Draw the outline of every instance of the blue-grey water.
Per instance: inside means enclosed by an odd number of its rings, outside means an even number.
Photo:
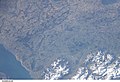
[[[118,1],[116,0],[102,0],[102,4],[106,5],[116,3]]]
[[[2,72],[6,74],[9,78],[10,79],[31,79],[31,78],[27,70],[21,66],[23,65],[19,64],[21,63],[17,61],[14,55],[4,48],[4,46],[0,45],[0,72]]]

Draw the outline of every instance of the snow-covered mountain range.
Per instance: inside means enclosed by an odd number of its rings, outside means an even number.
[[[85,63],[84,67],[80,67],[78,70],[76,75],[71,78],[77,80],[79,79],[82,80],[99,80],[114,79],[120,79],[120,59],[112,56],[113,55],[102,53],[103,52],[99,52],[96,54],[89,54],[85,62]]]
[[[83,67],[78,68],[78,70],[74,76],[69,79],[76,80],[105,80],[110,79],[108,80],[113,79],[120,79],[120,59],[110,54],[108,54],[100,51],[96,53],[92,53],[88,54],[88,55],[82,66]],[[64,60],[60,59],[57,59],[56,61],[52,63],[50,68],[47,68],[46,72],[45,73],[45,79],[50,80],[56,80],[61,78],[64,77],[64,76],[69,74],[69,70],[72,69],[67,66],[69,66],[69,62],[68,62],[63,59]]]

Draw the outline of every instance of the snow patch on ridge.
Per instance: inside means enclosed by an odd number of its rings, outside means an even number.
[[[49,68],[48,67],[45,73],[45,78],[43,79],[50,80],[56,80],[61,78],[67,74],[69,73],[68,63],[69,62],[64,60],[64,59],[57,59],[57,60],[53,62]]]

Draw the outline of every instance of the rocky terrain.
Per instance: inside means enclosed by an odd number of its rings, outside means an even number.
[[[14,55],[19,62],[21,62],[22,66],[29,72],[32,78],[36,79],[51,79],[49,78],[55,79],[62,78],[57,76],[56,76],[55,72],[59,74],[59,76],[63,75],[65,77],[62,79],[70,79],[68,78],[73,76],[76,71],[80,66],[85,59],[88,53],[98,51],[96,50],[106,51],[110,53],[114,54],[119,57],[120,55],[120,44],[119,46],[120,40],[120,1],[118,0],[83,0],[0,0],[0,44],[1,44]],[[64,58],[69,62],[70,62],[69,68],[71,68],[70,72],[71,73],[67,75],[67,71],[65,74],[59,72],[62,70],[66,71],[67,69],[68,68],[58,66],[54,69],[53,70],[52,65],[50,69],[49,67],[53,62],[57,61],[58,58]],[[84,67],[79,70],[84,69],[89,71],[91,67]],[[45,78],[44,78],[44,74],[45,68],[47,73]],[[85,74],[87,80],[89,74]],[[91,61],[92,65],[93,65],[96,64]],[[104,74],[108,73],[108,71],[105,73],[101,75],[105,76]],[[109,64],[110,65],[108,66],[115,65],[116,64]],[[49,74],[49,70],[53,71]],[[97,75],[96,75],[95,79],[98,79]],[[55,69],[59,69],[58,68],[61,70],[57,71]],[[109,70],[114,69],[110,67],[109,67],[110,69]],[[95,70],[91,70],[90,72],[96,70],[96,67]],[[110,60],[111,62],[114,60]],[[81,72],[79,75],[81,76]],[[95,76],[94,74],[93,72],[93,76]],[[92,77],[92,73],[90,76]],[[48,71],[47,70],[46,68],[48,68]],[[98,68],[101,69],[102,71],[102,68]],[[112,76],[109,77],[112,78]]]

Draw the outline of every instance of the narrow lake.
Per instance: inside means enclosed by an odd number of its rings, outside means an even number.
[[[20,62],[17,61],[14,55],[4,48],[4,46],[0,44],[0,72],[2,72],[6,74],[10,79],[31,79],[31,78],[28,71],[23,67],[22,66],[20,63]]]

